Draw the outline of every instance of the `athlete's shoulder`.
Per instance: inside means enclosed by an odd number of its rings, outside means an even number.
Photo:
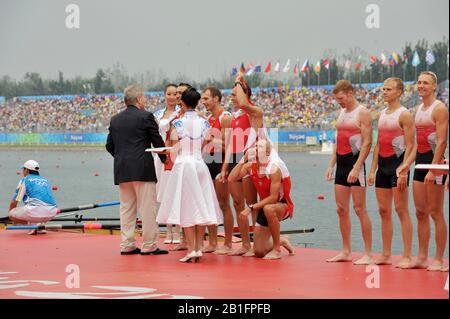
[[[436,101],[436,105],[435,109],[440,110],[438,109],[443,110],[444,110],[448,111],[448,107],[443,101],[439,100]]]

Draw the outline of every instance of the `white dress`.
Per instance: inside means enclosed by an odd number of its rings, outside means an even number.
[[[158,182],[156,183],[157,201],[159,203],[161,202],[163,193],[167,183],[167,181],[170,175],[171,171],[164,171],[164,165],[161,161],[159,157],[156,153],[153,153],[154,160],[155,166],[155,170]],[[166,135],[170,127],[170,121],[174,118],[179,114],[180,107],[177,104],[175,111],[168,117],[170,118],[162,119],[166,111],[166,108],[159,110],[154,113],[155,120],[157,121],[159,128],[159,132],[164,142],[166,141]]]
[[[188,111],[181,118],[172,122],[175,128],[179,138],[179,150],[163,196],[157,218],[157,222],[161,224],[175,224],[184,227],[189,227],[197,225],[217,225],[223,223],[223,216],[216,195],[215,188],[208,169],[202,157],[202,144],[210,127],[208,121],[198,116],[195,111]]]

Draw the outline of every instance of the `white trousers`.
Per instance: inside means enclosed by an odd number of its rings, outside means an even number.
[[[157,212],[156,203],[156,186],[154,182],[128,182],[119,184],[120,208],[120,215],[121,235],[122,241],[120,246],[122,252],[128,252],[134,250],[136,247],[135,233],[136,221],[138,211],[141,216],[142,224],[142,241],[141,252],[148,252],[153,251],[157,248],[157,244],[159,237],[159,227],[156,221]]]

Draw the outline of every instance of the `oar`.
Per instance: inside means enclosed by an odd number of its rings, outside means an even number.
[[[99,221],[118,221],[121,219],[117,218],[95,218],[97,217],[89,218],[84,218],[81,216],[77,218],[60,218],[54,219],[51,221],[56,222],[71,222],[80,223],[86,221],[86,222]]]
[[[6,230],[47,230],[68,229],[82,229],[89,230],[104,229],[119,228],[121,225],[112,224],[90,223],[84,223],[86,224],[74,225],[51,224],[26,225],[22,225],[8,226],[7,225]]]
[[[120,205],[120,202],[118,201],[113,201],[111,202],[97,203],[82,205],[74,207],[67,208],[61,209],[58,210],[58,214],[83,210],[93,209],[103,207],[113,206]]]
[[[290,230],[280,231],[280,234],[296,234],[307,233],[311,233],[315,231],[315,229],[313,228],[308,229],[306,228],[302,228],[304,229],[294,230]],[[233,229],[233,233],[236,234],[236,233],[240,233],[239,227],[234,227]],[[254,226],[249,226],[249,233],[253,233],[254,231]]]
[[[280,233],[281,235],[294,234],[298,234],[311,233],[315,231],[316,230],[314,228],[308,229],[303,228],[305,229],[293,230],[281,230]],[[241,234],[239,233],[234,233],[233,236],[240,238],[241,238]],[[249,231],[249,233],[251,236],[255,233],[253,231]]]
[[[72,212],[77,211],[92,209],[104,207],[115,206],[120,205],[120,201],[110,201],[112,202],[95,203],[66,208],[60,209],[58,209],[57,213],[58,217],[66,217],[71,216],[76,214],[62,214],[64,213]],[[3,223],[11,222],[8,216],[0,218],[0,222],[5,222]]]

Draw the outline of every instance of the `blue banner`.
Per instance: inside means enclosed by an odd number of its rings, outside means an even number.
[[[37,144],[35,145],[44,144],[106,144],[107,133],[72,133],[74,134],[66,133],[0,133],[0,144]]]
[[[0,144],[15,144],[17,145],[24,144],[28,145],[33,144],[39,145],[40,144],[102,144],[102,145],[106,143],[107,133],[23,133],[0,133]],[[280,143],[299,144],[307,144],[314,145],[318,144],[322,141],[334,141],[335,131],[281,131],[275,128],[276,129],[269,129],[269,135],[272,141]]]

